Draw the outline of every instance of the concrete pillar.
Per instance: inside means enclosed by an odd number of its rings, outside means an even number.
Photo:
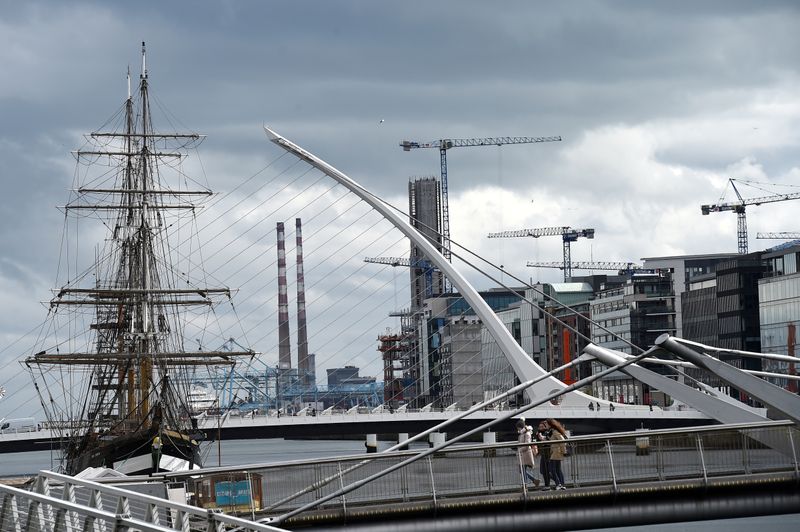
[[[431,448],[432,448],[444,443],[446,439],[446,433],[436,432],[429,434],[429,444]]]
[[[398,436],[398,444],[401,444],[409,439],[409,433],[399,433]],[[400,446],[399,450],[407,450],[409,446],[405,445],[401,447]]]
[[[366,434],[366,440],[365,445],[367,453],[377,453],[377,434]]]
[[[635,440],[636,446],[636,456],[645,455],[649,455],[650,451],[650,439],[646,434],[650,429],[641,428],[635,430],[635,432],[643,435],[637,435]]]
[[[496,433],[491,431],[486,431],[482,433],[483,443],[487,445],[496,444]],[[484,451],[484,456],[496,456],[496,450],[492,449],[488,449]]]

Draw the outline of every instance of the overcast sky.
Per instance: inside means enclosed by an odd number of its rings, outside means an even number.
[[[25,383],[6,382],[18,369],[7,362],[26,353],[30,342],[15,342],[45,318],[44,302],[55,282],[63,215],[54,207],[65,203],[75,170],[70,152],[81,145],[81,134],[97,129],[124,101],[126,67],[138,73],[141,40],[146,41],[151,87],[159,102],[187,128],[209,135],[201,150],[204,167],[216,189],[232,188],[276,158],[279,152],[268,144],[261,128],[264,123],[325,159],[377,193],[404,206],[408,177],[439,174],[438,150],[401,151],[398,141],[501,136],[563,136],[562,143],[455,149],[448,153],[452,236],[524,278],[557,282],[560,271],[525,268],[526,260],[560,261],[560,239],[486,240],[487,232],[530,227],[564,226],[596,228],[596,238],[572,245],[573,260],[630,260],[667,254],[736,252],[736,217],[731,212],[700,216],[700,204],[719,201],[729,177],[767,182],[773,191],[798,192],[778,185],[800,185],[800,62],[800,3],[789,1],[599,2],[512,2],[226,1],[143,2],[2,2],[0,22],[0,168],[3,186],[0,222],[0,385],[12,391]],[[748,209],[751,251],[775,244],[754,238],[757,231],[799,231],[794,201]],[[743,196],[768,195],[742,187]]]

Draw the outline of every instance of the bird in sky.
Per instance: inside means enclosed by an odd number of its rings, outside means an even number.
[[[384,119],[380,119],[378,123],[379,124],[381,124],[385,122],[385,120]]]

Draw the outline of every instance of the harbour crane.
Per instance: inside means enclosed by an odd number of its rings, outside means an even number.
[[[572,269],[600,270],[617,271],[621,274],[626,274],[641,270],[643,267],[632,262],[622,262],[602,261],[600,262],[574,262],[570,265]],[[526,266],[531,267],[555,268],[565,270],[565,262],[544,262],[528,261]]]
[[[729,183],[733,189],[739,201],[700,206],[703,215],[707,215],[713,212],[731,211],[737,213],[737,230],[738,252],[745,255],[748,251],[748,241],[746,217],[746,207],[749,205],[757,206],[766,203],[771,203],[796,199],[800,199],[800,193],[776,194],[766,196],[744,199],[739,192],[734,182],[747,183],[749,182],[729,178]]]
[[[365,263],[371,263],[388,265],[394,267],[402,267],[417,268],[422,270],[425,276],[425,291],[426,297],[433,297],[433,272],[438,271],[434,265],[429,261],[423,258],[417,257],[410,258],[396,257],[376,257],[372,258],[368,257],[363,259]]]
[[[421,148],[435,148],[440,150],[441,190],[442,218],[441,232],[442,236],[443,254],[449,261],[451,257],[450,246],[449,211],[447,165],[446,153],[449,149],[457,147],[490,146],[498,146],[512,144],[520,144],[554,142],[562,140],[561,136],[549,136],[545,137],[498,137],[455,139],[443,139],[427,142],[404,140],[399,143],[404,151]]]
[[[800,239],[800,232],[768,232],[766,233],[757,233],[757,239],[772,239],[787,240]]]
[[[545,236],[561,236],[563,243],[563,253],[564,277],[565,283],[571,276],[571,243],[582,237],[586,238],[593,239],[595,230],[590,228],[584,229],[574,229],[568,226],[561,227],[552,227],[506,231],[487,234],[488,238],[527,237],[539,238]]]

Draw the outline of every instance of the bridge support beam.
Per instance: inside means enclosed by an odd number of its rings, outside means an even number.
[[[719,399],[700,390],[688,386],[635,364],[631,364],[620,371],[628,374],[633,378],[665,393],[718,421],[725,423],[742,423],[767,421],[767,418],[755,412],[745,405],[738,406]],[[584,353],[592,356],[607,366],[611,367],[619,364],[630,357],[627,354],[598,346],[594,344],[588,344],[584,349]]]
[[[683,359],[709,371],[730,385],[751,395],[769,407],[779,412],[796,423],[800,424],[800,397],[762,379],[746,373],[720,360],[698,351],[681,343],[667,333],[656,338],[655,345],[664,349]]]
[[[621,370],[633,378],[663,392],[722,423],[744,423],[768,421],[766,417],[761,415],[746,405],[739,405],[714,396],[715,391],[711,390],[704,391],[696,389],[651,371],[636,364],[631,364]],[[598,360],[608,366],[615,366],[630,356],[621,352],[590,344],[584,348],[584,353],[593,356]],[[753,439],[788,456],[794,456],[794,450],[788,446],[783,438],[777,437],[770,430],[762,433],[755,432],[748,435]],[[690,349],[670,338],[671,344],[676,344],[679,348]],[[681,350],[673,354],[683,357],[686,353]],[[759,380],[761,380],[743,373],[741,374]],[[691,351],[700,356],[697,352]]]

